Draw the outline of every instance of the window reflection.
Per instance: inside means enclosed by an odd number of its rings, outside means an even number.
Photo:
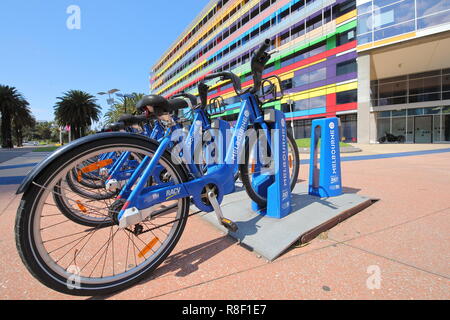
[[[447,23],[450,21],[450,11],[440,13],[418,19],[418,29],[422,29],[435,26],[442,24]]]
[[[450,9],[450,1],[446,0],[416,0],[417,8],[417,16],[420,17],[432,14],[446,10]]]

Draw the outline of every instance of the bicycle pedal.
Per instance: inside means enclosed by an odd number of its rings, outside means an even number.
[[[222,219],[221,220],[221,224],[229,230],[233,232],[236,232],[238,230],[238,226],[232,221],[228,219],[224,218]]]

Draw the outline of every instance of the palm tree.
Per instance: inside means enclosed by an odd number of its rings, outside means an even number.
[[[0,101],[1,123],[2,148],[13,148],[12,129],[13,116],[15,112],[19,109],[24,107],[28,109],[28,103],[23,96],[19,93],[15,87],[0,85]]]
[[[94,121],[98,121],[101,113],[101,107],[96,104],[96,99],[91,95],[85,92],[78,90],[72,90],[65,92],[63,97],[58,97],[59,100],[54,107],[55,121],[61,126],[70,126],[71,136],[74,140],[85,135],[86,129],[90,127]]]
[[[29,103],[25,100],[22,100],[20,105],[14,109],[12,114],[13,132],[15,138],[18,146],[19,147],[23,146],[23,137],[24,133],[23,130],[27,128],[33,128],[36,122],[33,116],[29,107]]]
[[[125,113],[131,114],[135,114],[138,112],[136,108],[136,103],[144,97],[144,93],[132,93],[130,97],[126,98],[121,98],[119,103],[116,103],[109,108],[104,117],[105,119],[105,124],[110,124],[114,122],[117,122],[120,116]],[[126,108],[124,107],[126,103]]]

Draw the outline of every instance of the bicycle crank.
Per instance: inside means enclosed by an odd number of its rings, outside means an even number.
[[[238,226],[231,220],[224,217],[219,202],[218,204],[217,198],[215,193],[211,188],[207,187],[207,196],[209,201],[213,208],[220,223],[231,232],[235,232],[238,230]]]

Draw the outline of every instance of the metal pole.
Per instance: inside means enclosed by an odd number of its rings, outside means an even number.
[[[295,134],[294,124],[294,120],[292,116],[291,120],[291,124],[292,132],[294,140],[296,139]],[[292,105],[293,101],[292,100],[288,100],[288,103],[290,108],[290,112],[291,114],[293,113],[292,109]]]

